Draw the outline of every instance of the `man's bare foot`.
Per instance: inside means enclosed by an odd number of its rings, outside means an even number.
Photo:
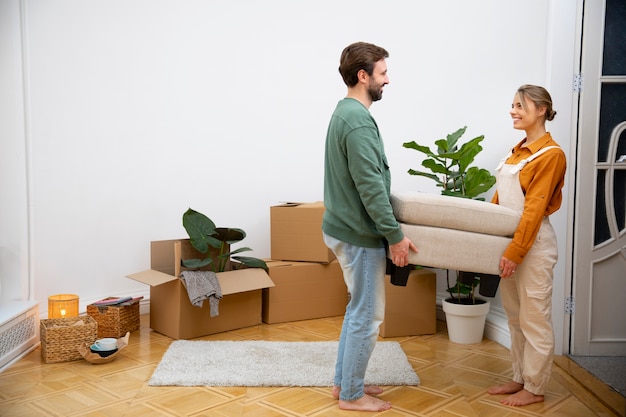
[[[505,384],[496,386],[489,388],[487,392],[492,395],[510,394],[514,394],[522,390],[523,390],[523,384],[518,383],[514,381],[512,381]]]
[[[369,411],[374,412],[379,411],[383,411],[391,409],[391,403],[382,400],[372,396],[365,394],[364,396],[356,400],[352,401],[347,401],[339,400],[338,404],[340,409],[346,410],[359,411]]]
[[[516,393],[509,396],[501,401],[502,404],[513,406],[523,406],[535,403],[544,401],[544,396],[534,394],[524,389]]]
[[[382,393],[383,393],[383,389],[381,387],[374,385],[366,385],[364,388],[364,392],[365,394],[374,395],[378,395]],[[335,399],[339,399],[340,392],[341,390],[340,386],[335,385],[332,390],[332,394]]]

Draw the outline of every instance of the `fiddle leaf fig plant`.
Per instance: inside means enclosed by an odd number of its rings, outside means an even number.
[[[416,150],[427,156],[422,162],[422,166],[429,171],[409,169],[408,174],[426,177],[435,181],[437,187],[441,187],[443,195],[475,199],[484,201],[484,197],[479,196],[488,190],[496,183],[496,178],[487,169],[471,166],[475,158],[483,149],[480,144],[484,139],[484,135],[478,136],[459,146],[459,140],[467,130],[467,126],[447,135],[445,139],[435,140],[436,152],[431,150],[428,146],[421,145],[413,141],[404,143],[403,147]]]
[[[486,200],[481,195],[493,187],[496,182],[496,177],[487,169],[472,166],[475,158],[483,149],[481,143],[484,139],[484,135],[478,136],[462,144],[458,143],[467,130],[467,125],[447,135],[445,139],[439,139],[434,142],[434,151],[429,147],[413,141],[404,143],[403,147],[416,150],[427,157],[420,164],[427,170],[409,169],[408,174],[430,178],[435,182],[436,186],[441,188],[441,195],[473,199],[482,201]],[[448,291],[455,302],[459,303],[476,304],[474,293],[480,282],[480,277],[486,275],[457,271],[457,283],[452,287],[449,282],[449,271],[447,271]]]
[[[243,265],[247,267],[269,269],[263,260],[257,258],[244,256],[233,256],[243,252],[251,251],[249,247],[244,247],[231,251],[229,249],[232,244],[242,241],[246,237],[246,233],[242,229],[236,228],[218,228],[212,220],[205,215],[190,208],[183,215],[183,225],[190,239],[191,245],[199,252],[207,255],[211,247],[218,249],[219,253],[215,261],[209,256],[203,259],[187,259],[182,261],[184,266],[191,269],[199,269],[212,264],[212,270],[215,272],[224,272],[229,264],[237,269]],[[237,261],[236,263],[229,263],[231,259]]]

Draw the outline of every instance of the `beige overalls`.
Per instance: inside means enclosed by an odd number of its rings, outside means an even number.
[[[554,349],[554,336],[551,318],[553,269],[557,261],[557,245],[556,236],[547,216],[545,216],[533,245],[521,264],[517,266],[515,275],[501,280],[500,286],[502,303],[507,315],[511,338],[511,356],[513,371],[513,381],[524,385],[526,390],[536,395],[544,395],[545,388],[550,378]],[[528,158],[515,165],[505,164],[510,154],[502,160],[496,169],[498,200],[499,204],[516,210],[521,214],[524,209],[525,197],[519,181],[519,173],[525,165],[548,150],[559,146],[549,146],[540,150]]]

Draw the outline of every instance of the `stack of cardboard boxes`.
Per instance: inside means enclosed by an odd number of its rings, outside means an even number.
[[[223,297],[219,302],[219,315],[211,317],[208,299],[201,308],[191,305],[186,289],[179,278],[182,270],[181,260],[205,257],[195,251],[188,239],[151,241],[151,269],[127,276],[132,279],[150,285],[150,328],[175,339],[189,339],[264,323],[269,324],[343,315],[349,298],[340,267],[334,255],[323,242],[321,226],[324,209],[323,202],[311,203],[285,204],[270,207],[271,237],[271,259],[266,260],[270,275],[258,267],[217,273]],[[412,270],[406,287],[392,286],[387,276],[385,319],[381,327],[382,337],[392,337],[435,333],[436,328],[435,275],[431,270]]]
[[[274,323],[343,315],[348,301],[348,295],[340,267],[332,252],[327,248],[323,241],[321,227],[324,208],[323,202],[286,204],[270,207],[271,239],[271,260],[268,260],[269,274],[274,283],[273,287],[263,289],[263,322]],[[386,301],[385,318],[379,331],[382,337],[392,337],[429,334],[436,333],[436,274],[428,269],[419,269],[410,272],[407,283],[404,287],[392,285],[389,276],[386,277]]]
[[[277,323],[343,315],[348,301],[348,295],[341,269],[334,255],[323,242],[321,226],[324,207],[323,202],[284,204],[270,207],[271,259],[266,260],[274,287],[263,289],[263,322],[270,324]]]

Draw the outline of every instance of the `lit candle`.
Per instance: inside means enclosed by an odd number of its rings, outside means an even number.
[[[61,309],[61,310],[60,312],[62,317],[64,317],[66,313],[66,310],[65,309]]]

